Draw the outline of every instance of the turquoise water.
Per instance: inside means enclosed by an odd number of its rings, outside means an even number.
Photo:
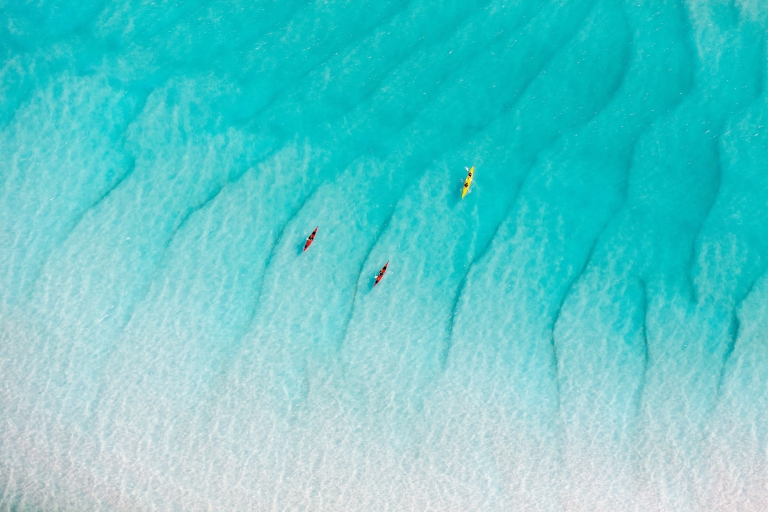
[[[757,2],[620,0],[388,2],[0,0],[0,511],[258,510],[768,511],[768,130],[765,64],[768,6]],[[470,164],[477,168],[471,193],[462,201],[460,186]],[[372,277],[387,260],[390,269],[375,290]],[[304,239],[318,225],[317,240],[304,254]]]

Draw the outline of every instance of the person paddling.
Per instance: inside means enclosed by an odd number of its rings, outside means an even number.
[[[318,230],[319,226],[314,229],[314,230],[308,237],[304,246],[303,252],[307,250],[312,243]]]
[[[378,273],[375,280],[374,287],[380,282],[383,277],[383,276],[387,270],[388,264],[388,260],[387,262]]]
[[[472,166],[469,170],[468,168],[468,173],[463,186],[462,191],[462,198],[464,198],[468,192],[471,185],[474,173],[474,166]]]

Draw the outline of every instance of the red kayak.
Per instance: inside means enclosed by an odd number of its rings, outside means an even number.
[[[387,269],[388,265],[389,262],[387,262],[377,275],[375,280],[374,287],[380,282]]]
[[[309,236],[306,241],[303,251],[306,251],[312,243],[318,230],[319,226],[315,228],[315,229]]]

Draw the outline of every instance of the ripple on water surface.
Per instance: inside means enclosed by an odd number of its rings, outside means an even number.
[[[0,510],[333,510],[752,511],[768,509],[766,322],[768,195],[764,37],[768,11],[755,3],[570,1],[318,2],[195,1],[181,2],[50,1],[9,3],[0,10],[0,343]],[[470,194],[461,200],[461,185],[470,164],[477,169]],[[373,276],[389,260],[388,272],[375,290]],[[302,253],[305,237],[319,224],[314,244]]]

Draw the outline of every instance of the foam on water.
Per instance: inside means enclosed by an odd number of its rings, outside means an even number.
[[[768,197],[765,73],[766,6],[758,2],[573,0],[446,2],[79,2],[0,2],[0,348],[0,510],[331,510],[754,511],[768,509],[767,325]],[[461,201],[460,188],[468,164],[477,168],[471,195]],[[373,275],[389,260],[385,281],[372,290]],[[312,249],[302,254],[303,240],[319,224]]]

